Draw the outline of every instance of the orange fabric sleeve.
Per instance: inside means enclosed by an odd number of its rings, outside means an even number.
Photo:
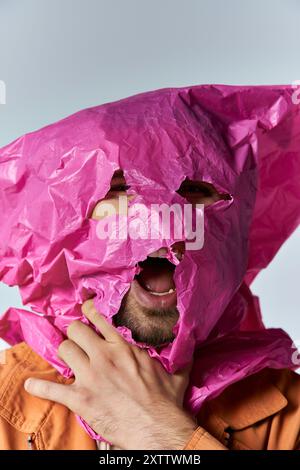
[[[216,439],[204,429],[202,427],[198,427],[193,433],[185,446],[182,450],[228,450],[223,444]]]

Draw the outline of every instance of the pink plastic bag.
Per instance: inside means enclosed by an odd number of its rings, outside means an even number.
[[[89,219],[94,206],[108,191],[112,175],[116,169],[122,168],[127,182],[138,201],[148,206],[151,201],[183,204],[183,199],[175,192],[186,177],[212,183],[219,191],[231,194],[231,199],[219,201],[205,210],[205,242],[202,250],[186,252],[182,261],[177,264],[174,277],[180,318],[174,330],[176,338],[159,352],[154,347],[147,348],[150,355],[159,359],[170,373],[188,364],[194,355],[194,364],[184,405],[195,415],[205,400],[215,397],[230,384],[264,368],[295,368],[295,348],[290,338],[281,329],[264,329],[258,299],[251,293],[249,285],[259,271],[267,266],[282,244],[300,223],[300,107],[295,101],[295,90],[290,86],[240,86],[202,85],[191,87],[164,89],[145,93],[79,112],[50,126],[24,136],[0,150],[0,208],[2,216],[0,231],[0,280],[9,285],[19,285],[23,303],[33,311],[10,308],[0,320],[0,336],[13,345],[24,340],[63,375],[69,377],[72,373],[56,355],[57,347],[64,338],[68,324],[76,319],[86,321],[81,312],[81,304],[93,294],[98,309],[111,323],[137,271],[137,263],[162,246],[168,247],[168,259],[175,263],[171,248],[175,238],[165,239],[161,233],[156,240],[99,240],[96,231],[96,221]],[[135,343],[128,328],[120,327],[120,333],[130,342]],[[82,421],[92,437],[101,439]]]

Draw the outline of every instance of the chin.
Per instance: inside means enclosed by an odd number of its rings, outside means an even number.
[[[174,340],[175,336],[173,330],[179,318],[179,313],[176,307],[169,309],[161,309],[157,310],[151,309],[147,309],[137,303],[133,296],[126,295],[123,300],[119,311],[113,318],[114,326],[124,326],[131,330],[133,339],[137,342],[141,342],[153,347],[157,347],[168,344]]]

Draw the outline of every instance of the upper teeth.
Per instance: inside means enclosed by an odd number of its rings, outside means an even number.
[[[150,257],[154,257],[152,258],[156,257],[163,258],[167,253],[167,249],[165,248],[160,248],[160,249],[148,255]]]
[[[176,291],[172,288],[170,288],[169,291],[161,292],[155,292],[150,290],[150,293],[154,295],[162,296],[173,292]]]

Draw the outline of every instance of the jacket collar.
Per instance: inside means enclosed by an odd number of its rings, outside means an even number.
[[[272,369],[265,369],[258,373],[250,376],[230,386],[218,397],[213,400],[209,403],[210,408],[214,414],[218,416],[224,423],[224,429],[228,427],[234,430],[241,430],[275,414],[287,406],[288,401],[278,388],[272,382]]]

